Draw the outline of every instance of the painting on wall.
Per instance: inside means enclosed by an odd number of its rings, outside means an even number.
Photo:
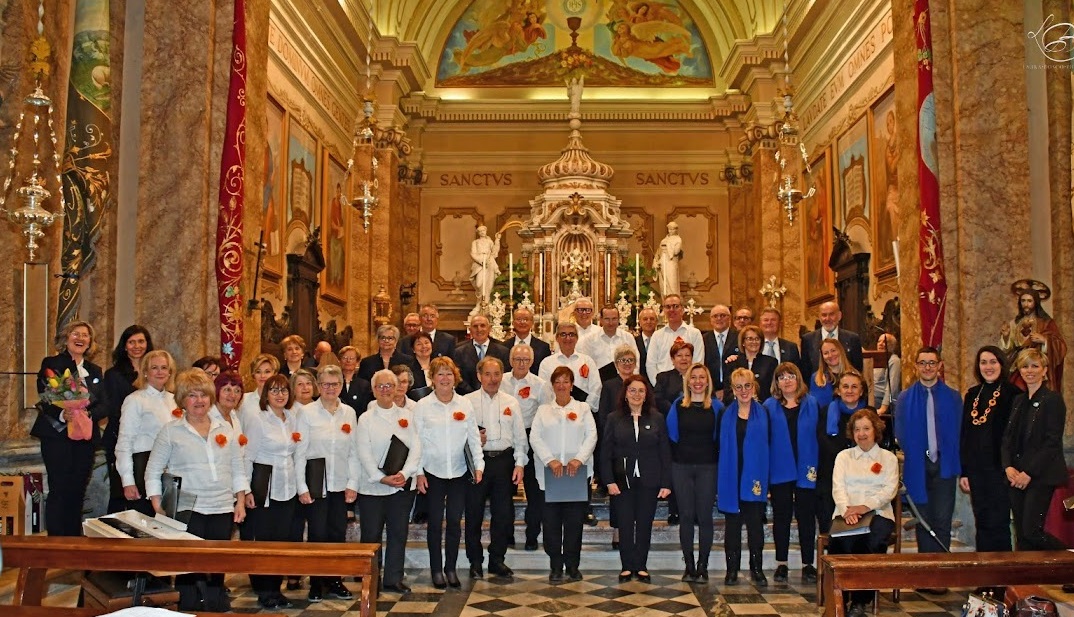
[[[837,176],[839,191],[838,226],[845,230],[848,224],[856,219],[868,220],[870,216],[869,136],[866,116],[862,117],[837,139],[837,155],[838,159]]]
[[[697,24],[678,0],[475,0],[460,17],[451,30],[441,54],[437,74],[437,87],[536,86],[561,86],[565,78],[585,73],[587,86],[711,86],[714,80],[712,63]]]
[[[894,89],[890,89],[876,101],[870,110],[871,154],[875,162],[872,171],[872,194],[874,207],[873,226],[873,265],[876,276],[881,277],[895,274],[896,263],[893,242],[897,237],[898,222],[898,185],[897,180],[898,146],[897,142]]]
[[[301,228],[307,233],[318,224],[318,215],[315,208],[318,195],[317,141],[312,134],[292,117],[289,122],[288,157],[287,174],[288,180],[287,229],[289,241],[296,228]],[[290,240],[287,244],[287,250],[292,248]]]
[[[323,296],[339,303],[347,302],[347,259],[350,236],[350,216],[344,201],[343,190],[346,168],[325,148],[323,166],[324,172],[322,214],[321,219],[324,223],[322,233],[322,245],[325,261],[325,267],[321,274],[321,287]]]
[[[283,107],[269,96],[267,108],[267,144],[264,163],[265,169],[262,204],[261,239],[263,250],[262,265],[265,273],[282,276],[284,268],[284,260],[283,207],[286,201],[284,197],[285,193],[286,127],[287,116]]]
[[[828,265],[831,248],[832,179],[830,154],[827,149],[811,163],[814,174],[816,191],[813,197],[803,200],[804,217],[802,226],[803,234],[805,296],[807,303],[811,306],[829,299],[834,296],[832,285],[832,273]]]

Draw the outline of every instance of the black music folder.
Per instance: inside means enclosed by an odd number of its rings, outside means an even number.
[[[587,465],[581,465],[573,477],[568,474],[566,465],[564,465],[563,472],[559,478],[555,477],[551,469],[545,466],[545,502],[551,503],[572,502],[587,502],[589,498],[588,489],[589,485]]]
[[[305,476],[306,483],[311,497],[316,499],[327,497],[327,477],[326,458],[317,458],[315,459],[307,459],[306,463]]]
[[[268,505],[273,466],[254,462],[250,480],[251,493],[253,494],[256,505],[259,507]]]
[[[393,434],[381,470],[385,475],[390,476],[394,475],[400,472],[404,467],[410,451],[409,447],[397,436]]]

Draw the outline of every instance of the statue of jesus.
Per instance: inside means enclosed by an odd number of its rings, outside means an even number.
[[[657,270],[657,282],[662,297],[672,294],[680,294],[679,262],[682,257],[682,239],[678,232],[678,224],[670,221],[667,226],[667,235],[661,241],[654,257],[653,268]]]

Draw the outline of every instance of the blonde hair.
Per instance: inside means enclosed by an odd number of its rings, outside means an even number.
[[[91,324],[85,321],[74,321],[69,323],[61,329],[57,336],[56,343],[56,350],[62,352],[66,350],[67,341],[74,329],[78,327],[84,327],[88,330],[90,337],[90,344],[82,356],[86,359],[91,359],[97,352],[98,348],[94,329]]]
[[[138,371],[138,375],[133,385],[139,390],[147,386],[147,375],[149,366],[153,359],[161,357],[165,358],[169,372],[169,376],[167,381],[164,386],[164,390],[174,392],[177,367],[176,362],[169,352],[161,349],[151,351],[145,354],[141,360]],[[203,370],[199,368],[197,370],[205,374]]]
[[[1048,381],[1048,375],[1047,371],[1048,365],[1048,361],[1047,356],[1038,349],[1033,347],[1024,349],[1018,353],[1015,359],[1013,369],[1018,370],[1025,367],[1031,362],[1038,362],[1045,370],[1042,381]]]
[[[752,370],[743,367],[739,367],[733,371],[728,381],[732,381],[736,378],[746,378],[753,386],[753,398],[757,400],[758,394],[758,383],[755,375]]]
[[[184,370],[174,377],[175,389],[175,400],[179,407],[183,408],[183,403],[187,396],[192,392],[203,392],[209,397],[211,406],[216,403],[216,389],[213,382],[203,370],[195,368]]]
[[[819,358],[820,362],[814,377],[814,381],[817,386],[822,387],[831,384],[835,384],[838,380],[839,375],[832,372],[823,358],[823,349],[826,344],[835,346],[840,356],[840,366],[842,371],[846,371],[849,366],[849,360],[844,347],[838,339],[832,338],[828,338],[821,342]]]
[[[702,401],[697,401],[702,403],[703,408],[707,409],[711,409],[712,389],[712,379],[707,367],[702,363],[694,363],[688,368],[683,377],[683,389],[684,393],[682,401],[684,406],[690,406],[693,402],[689,385],[689,379],[694,370],[703,370],[706,377],[706,388]]]

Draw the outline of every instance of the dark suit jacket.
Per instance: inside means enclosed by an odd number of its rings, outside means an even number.
[[[616,411],[622,393],[623,379],[617,375],[602,383],[602,386],[597,415],[597,426],[599,431],[598,435],[602,435],[604,427],[608,417]]]
[[[640,334],[635,337],[635,341],[639,352],[639,373],[648,380],[646,365],[647,357],[647,349],[645,345],[643,335]]]
[[[367,410],[368,405],[374,398],[369,380],[359,377],[357,371],[349,383],[344,379],[340,396],[340,400],[354,409],[358,417]]]
[[[803,336],[801,350],[801,363],[800,367],[805,377],[816,372],[820,365],[820,347],[822,340],[822,329],[818,329]],[[840,327],[838,331],[838,339],[844,347],[851,365],[859,371],[863,371],[863,355],[861,342],[858,334]]]
[[[83,364],[88,373],[86,384],[89,391],[89,402],[88,410],[93,421],[93,443],[99,443],[101,436],[98,421],[107,416],[107,403],[104,390],[103,371],[100,367],[86,359]],[[49,418],[59,423],[63,408],[41,402],[38,406],[38,414],[29,434],[40,439],[52,439],[69,440],[66,429],[56,430]],[[56,355],[43,358],[37,377],[37,390],[39,394],[45,391],[47,384],[46,369],[51,369],[58,377],[68,369],[72,375],[78,375],[75,361],[65,349]]]
[[[684,393],[683,386],[683,378],[681,373],[673,368],[669,370],[662,372],[657,375],[654,393],[657,408],[662,414],[666,414],[670,408],[672,403]]]
[[[532,374],[537,375],[541,361],[551,355],[551,349],[548,343],[531,334],[530,339],[530,345],[534,353],[534,360],[530,368]],[[504,343],[509,352],[515,344],[517,339],[515,336],[511,336]],[[505,367],[505,375],[510,369],[509,361]]]
[[[466,394],[480,389],[480,384],[477,377],[477,366],[478,360],[476,347],[472,340],[468,340],[456,346],[452,357],[462,376],[462,380],[455,389],[459,394]],[[508,348],[496,340],[489,338],[485,356],[499,357],[505,368],[505,373],[509,365],[509,353]]]
[[[433,348],[431,358],[441,357],[442,356],[451,357],[454,349],[457,345],[456,337],[444,331],[437,329],[433,341]],[[413,356],[413,335],[403,337],[399,344],[398,351]]]
[[[307,356],[302,359],[301,367],[312,371],[316,376],[316,367],[318,366],[318,362],[310,356]],[[279,373],[290,379],[291,377],[291,372],[285,360],[281,360]]]
[[[720,377],[719,365],[723,365],[723,375],[725,379],[730,373],[725,363],[728,357],[738,353],[738,333],[736,329],[729,327],[724,343],[724,347],[722,357],[719,352],[714,330],[705,332],[702,337],[705,349],[704,362],[709,371],[713,384],[713,392],[724,389],[724,384]]]
[[[778,362],[773,358],[759,354],[754,360],[752,370],[758,383],[758,388],[754,395],[762,402],[771,396],[771,389],[775,372]],[[745,353],[740,353],[734,361],[725,365],[725,374],[728,378],[728,386],[730,386],[729,379],[730,375],[735,369],[748,367]],[[728,406],[735,398],[732,388],[728,387],[724,389],[723,403]]]
[[[797,344],[783,338],[778,338],[777,342],[780,358],[779,362],[789,362],[801,368],[801,357]],[[761,347],[763,353],[767,342],[762,340]]]
[[[1062,396],[1042,386],[1031,401],[1026,392],[1016,396],[1002,442],[1001,461],[1003,468],[1010,466],[1029,475],[1034,486],[1064,486],[1068,480],[1063,450],[1063,433],[1066,415],[1066,409]]]
[[[379,353],[363,358],[359,364],[356,375],[370,383],[374,374],[378,371],[400,364],[408,366],[414,374],[414,382],[412,388],[424,387],[426,383],[424,372],[414,357],[402,353],[396,350],[391,357],[388,366],[384,366],[382,359]],[[354,409],[357,413],[361,413],[363,410]]]
[[[632,476],[635,462],[637,462],[640,478],[631,478],[631,488],[638,488],[634,481],[647,488],[671,488],[671,453],[664,415],[654,410],[639,417],[638,435],[635,439],[633,420],[629,414],[615,412],[607,418],[602,436],[600,477],[605,484],[618,483],[614,472],[616,460],[622,461],[621,466]],[[618,486],[622,491],[625,486]]]

